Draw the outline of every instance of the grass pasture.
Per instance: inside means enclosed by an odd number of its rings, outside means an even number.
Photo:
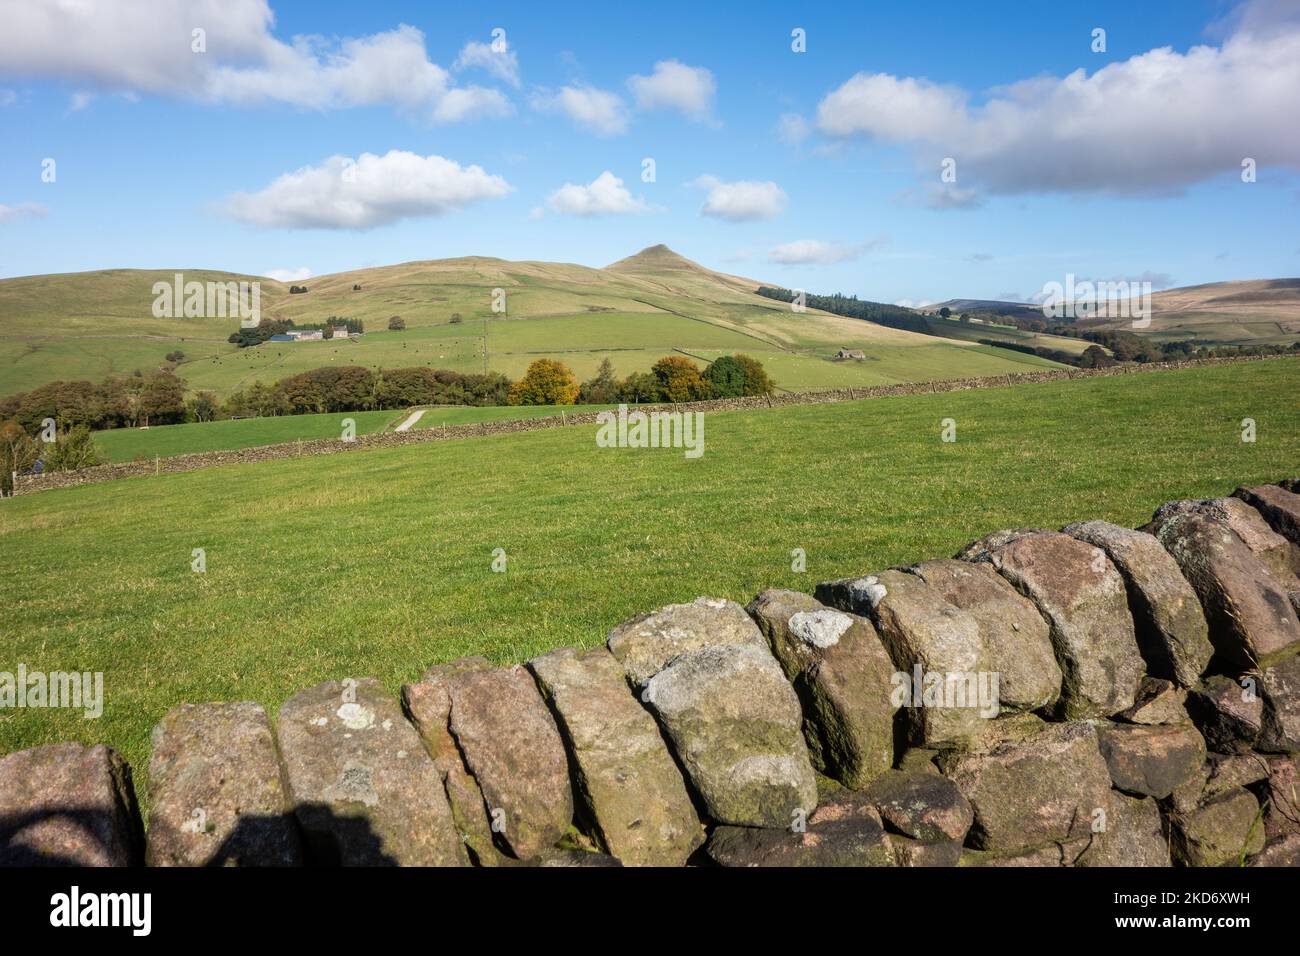
[[[432,663],[472,653],[511,663],[561,645],[597,645],[611,626],[636,613],[706,593],[746,601],[765,586],[810,590],[820,580],[952,553],[970,539],[1004,526],[1058,526],[1076,519],[1103,518],[1134,527],[1164,500],[1227,494],[1238,484],[1274,480],[1300,471],[1299,378],[1295,361],[1282,360],[981,390],[708,415],[703,457],[688,461],[678,449],[598,449],[587,426],[162,475],[42,493],[0,501],[0,588],[5,596],[3,669],[103,671],[106,709],[98,721],[62,709],[0,711],[0,753],[64,739],[113,743],[145,779],[151,727],[168,708],[184,701],[257,699],[272,712],[295,691],[330,678],[376,675],[393,691]],[[941,419],[957,420],[957,442],[940,442]],[[1240,441],[1244,416],[1258,422],[1257,442]],[[207,572],[190,571],[193,548],[206,549]],[[790,570],[794,547],[807,551],[807,573]],[[496,547],[508,554],[505,574],[490,569]]]

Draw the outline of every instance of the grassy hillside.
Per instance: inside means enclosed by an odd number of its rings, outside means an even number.
[[[703,457],[688,461],[678,450],[598,449],[591,426],[150,477],[38,494],[0,502],[0,587],[5,595],[6,657],[34,669],[104,671],[106,707],[98,722],[54,710],[0,711],[0,752],[61,739],[113,742],[138,769],[146,766],[149,729],[168,708],[181,701],[257,699],[273,709],[296,690],[330,678],[375,675],[393,690],[432,663],[479,652],[498,662],[517,661],[559,645],[597,645],[611,626],[630,615],[705,593],[745,600],[767,585],[810,589],[820,580],[949,553],[991,529],[1101,518],[1135,526],[1168,498],[1227,494],[1236,485],[1293,475],[1300,455],[1294,412],[1300,393],[1295,361],[1276,361],[848,403],[709,415]],[[1258,442],[1239,441],[1243,416],[1258,422]],[[207,574],[190,571],[191,550],[206,548]],[[806,549],[807,573],[790,571],[791,549]],[[940,421],[956,419],[958,441],[940,442]],[[496,547],[508,554],[505,574],[490,570]]]
[[[0,280],[0,396],[56,379],[101,378],[108,373],[155,369],[174,348],[186,354],[177,372],[194,388],[226,394],[237,387],[327,365],[349,363],[373,368],[421,364],[466,371],[496,370],[517,378],[538,355],[558,357],[586,377],[609,355],[621,375],[647,369],[654,360],[671,351],[730,353],[743,350],[780,369],[778,385],[795,390],[828,385],[855,385],[1000,373],[1024,367],[1024,362],[1003,355],[973,352],[968,343],[944,340],[812,311],[796,315],[786,306],[752,293],[759,282],[712,272],[659,246],[600,269],[558,263],[516,262],[477,257],[409,263],[307,279],[307,294],[290,295],[285,284],[262,279],[262,315],[304,324],[322,322],[333,316],[362,319],[368,332],[357,342],[269,343],[243,351],[225,341],[238,326],[238,319],[155,319],[151,314],[153,282],[172,282],[174,271],[126,270]],[[839,347],[862,349],[872,358],[868,368],[830,362]],[[186,271],[185,279],[228,281],[253,277]],[[492,312],[494,289],[504,290],[506,313]],[[401,315],[408,329],[401,333],[386,330],[390,316]]]

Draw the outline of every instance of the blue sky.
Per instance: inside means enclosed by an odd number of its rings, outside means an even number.
[[[818,292],[843,291],[882,301],[1028,297],[1063,277],[1150,279],[1158,286],[1300,274],[1300,146],[1294,97],[1300,88],[1300,2],[1284,0],[1060,4],[1051,3],[805,4],[564,4],[558,13],[539,4],[305,3],[261,0],[102,0],[93,15],[65,16],[56,3],[0,0],[0,239],[0,276],[124,267],[320,273],[465,254],[602,265],[659,241],[710,267]],[[206,50],[193,53],[190,24],[205,29]],[[1256,182],[1242,182],[1241,161],[1256,159]],[[806,30],[806,53],[791,50],[793,28]],[[44,159],[56,160],[55,182],[42,182]],[[1094,28],[1105,29],[1105,52],[1092,51]],[[655,182],[642,181],[644,158],[655,160]],[[955,182],[942,181],[943,159],[954,159]],[[339,171],[366,153],[351,182]],[[317,37],[291,57],[294,36]]]

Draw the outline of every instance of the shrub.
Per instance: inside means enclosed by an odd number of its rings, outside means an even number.
[[[83,425],[79,425],[58,436],[55,442],[45,447],[49,449],[44,461],[45,471],[66,471],[89,467],[104,463],[95,445],[89,429]]]
[[[165,356],[166,361],[173,364],[178,364],[184,360],[185,356],[182,350],[174,350]]]
[[[406,329],[406,324],[403,318],[398,315],[392,315],[388,321],[388,329],[394,331],[401,331]]]
[[[453,313],[450,318],[450,324],[461,324],[463,320],[460,313]]]

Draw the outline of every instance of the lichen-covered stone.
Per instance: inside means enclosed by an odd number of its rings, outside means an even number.
[[[1236,787],[1248,787],[1269,778],[1269,760],[1256,753],[1241,754],[1210,754],[1207,760],[1205,780],[1200,796],[1200,802],[1216,797]]]
[[[1173,501],[1164,504],[1155,513],[1152,524],[1158,526],[1178,516],[1196,515],[1231,530],[1269,570],[1286,590],[1293,590],[1300,586],[1295,574],[1300,565],[1300,549],[1273,529],[1263,515],[1240,497],[1223,497],[1214,499]]]
[[[1098,726],[1098,742],[1115,787],[1128,793],[1163,798],[1168,796],[1179,786],[1197,775],[1206,758],[1205,741],[1194,726],[1189,722],[1176,725],[1145,726],[1128,724],[1111,724]]]
[[[974,806],[974,822],[968,842],[980,850],[1014,850],[1087,836],[1095,811],[1109,807],[1110,774],[1098,748],[1096,730],[1087,721],[1053,725],[1027,740],[1006,743],[985,754],[959,754],[946,759],[941,769]]]
[[[1142,679],[1134,705],[1116,715],[1117,719],[1130,723],[1146,725],[1175,724],[1185,722],[1188,718],[1185,704],[1187,692],[1170,681],[1149,676]]]
[[[148,833],[148,864],[154,866],[294,866],[302,864],[302,849],[298,828],[289,803],[273,733],[265,710],[255,702],[182,705],[166,714],[153,731],[149,770],[151,803]]]
[[[601,846],[625,865],[681,866],[703,841],[704,834],[681,775],[653,718],[636,700],[620,663],[603,647],[581,652],[565,648],[532,660],[529,665],[557,719],[574,764],[576,791]]]
[[[1270,757],[1265,763],[1267,783],[1263,791],[1268,800],[1264,819],[1266,835],[1271,840],[1291,834],[1300,834],[1300,756]]]
[[[1076,837],[1068,840],[1049,842],[1032,847],[993,851],[974,848],[964,848],[960,856],[959,867],[1029,868],[1074,866],[1090,846],[1090,837]]]
[[[1172,847],[1175,858],[1187,866],[1212,867],[1242,864],[1246,856],[1260,852],[1264,848],[1265,834],[1258,802],[1248,790],[1235,788],[1205,803],[1188,813],[1177,813],[1170,816],[1172,828]]]
[[[402,687],[403,709],[419,734],[441,777],[456,828],[476,865],[489,867],[507,864],[510,859],[496,847],[482,791],[464,762],[450,728],[451,696],[445,678],[468,670],[491,669],[487,660],[478,659],[473,663],[460,666],[440,665],[425,672],[426,679]]]
[[[1019,593],[989,565],[951,559],[939,559],[921,563],[908,569],[940,593],[948,602],[970,614],[978,624],[991,668],[999,674],[999,693],[1002,706],[1013,709],[1037,710],[1054,702],[1059,697],[1062,676],[1052,648],[1049,625],[1031,601]]]
[[[1078,867],[1168,867],[1172,865],[1161,813],[1154,799],[1133,797],[1112,790],[1106,816],[1094,820],[1091,843],[1075,862]]]
[[[1148,528],[1180,565],[1180,569],[1196,591],[1210,627],[1210,638],[1218,659],[1242,669],[1266,664],[1290,652],[1300,640],[1300,622],[1290,601],[1288,588],[1241,538],[1223,512],[1172,508],[1187,503],[1175,502],[1160,508]],[[1237,499],[1221,499],[1234,502],[1243,509],[1251,510]]]
[[[1293,834],[1268,843],[1261,852],[1250,859],[1248,865],[1252,867],[1282,867],[1295,868],[1300,867],[1300,834]]]
[[[886,833],[886,839],[893,852],[894,864],[899,867],[921,868],[954,867],[960,864],[963,851],[962,843],[956,840],[933,843],[926,843],[894,833]]]
[[[1254,487],[1239,487],[1233,495],[1254,508],[1275,532],[1288,540],[1293,545],[1300,545],[1300,495],[1276,485],[1263,485]],[[1298,570],[1295,560],[1296,552],[1291,550],[1291,571]]]
[[[1300,654],[1293,654],[1263,669],[1259,682],[1263,706],[1262,728],[1256,744],[1257,749],[1272,753],[1300,753]]]
[[[1102,548],[1124,578],[1135,623],[1137,641],[1150,673],[1186,687],[1194,685],[1209,664],[1213,651],[1208,634],[1208,627],[1197,594],[1183,576],[1177,563],[1154,536],[1101,521],[1086,521],[1067,526],[1062,531],[1091,545]]]
[[[1033,713],[1012,711],[990,720],[983,721],[979,726],[976,734],[967,741],[967,750],[974,753],[986,753],[1007,742],[1021,741],[1032,737],[1048,727],[1049,723]]]
[[[1244,686],[1226,675],[1214,675],[1189,692],[1186,703],[1188,714],[1203,736],[1210,751],[1223,754],[1246,753],[1253,749],[1263,727],[1264,704],[1255,679]]]
[[[463,865],[468,861],[437,771],[416,732],[376,679],[331,681],[300,692],[282,705],[276,730],[290,795],[305,842],[308,862],[318,865]]]
[[[521,665],[507,668],[470,669],[444,677],[451,699],[449,727],[467,767],[481,790],[492,821],[493,832],[508,845],[517,858],[528,859],[555,845],[570,827],[574,810],[567,756],[558,730],[530,672]]]
[[[814,766],[852,789],[859,789],[890,768],[893,762],[893,720],[897,709],[891,701],[893,664],[869,620],[826,607],[811,596],[788,590],[767,590],[758,595],[747,609],[759,626],[784,673],[799,696],[804,716],[804,734]]]
[[[975,554],[984,557],[1020,592],[1031,599],[1050,623],[1052,643],[1063,674],[1062,691],[1056,710],[1067,720],[1111,715],[1132,706],[1145,666],[1137,645],[1123,578],[1102,549],[1056,531],[1018,535],[1002,546],[990,545],[976,549]]]
[[[723,599],[698,597],[692,603],[671,605],[633,618],[614,628],[607,637],[608,648],[636,685],[643,686],[674,659],[707,647],[730,644],[767,646],[757,627],[738,603]]]
[[[652,709],[665,729],[679,759],[712,819],[725,824],[755,827],[787,827],[797,814],[808,815],[818,802],[815,777],[802,732],[802,714],[797,697],[768,648],[747,643],[723,643],[677,657],[645,684],[641,699]]]
[[[871,782],[863,795],[879,812],[883,820],[900,833],[924,843],[955,841],[960,844],[973,822],[973,811],[969,802],[954,783],[942,776],[924,772],[891,771]]]
[[[844,791],[818,808],[803,821],[795,821],[795,828],[763,828],[722,826],[715,829],[705,849],[709,857],[719,865],[731,867],[895,866],[894,850],[874,808],[859,796],[849,791]]]
[[[0,866],[128,866],[138,863],[142,856],[141,828],[129,767],[116,751],[101,745],[90,747],[75,743],[58,743],[12,753],[0,758]]]
[[[946,601],[941,593],[916,576],[900,571],[892,570],[847,582],[830,582],[819,585],[816,592],[822,602],[838,602],[840,610],[870,616],[897,670],[895,700],[902,702],[909,726],[909,742],[926,748],[968,747],[981,731],[981,724],[1000,713],[999,683],[988,656],[976,618]]]

